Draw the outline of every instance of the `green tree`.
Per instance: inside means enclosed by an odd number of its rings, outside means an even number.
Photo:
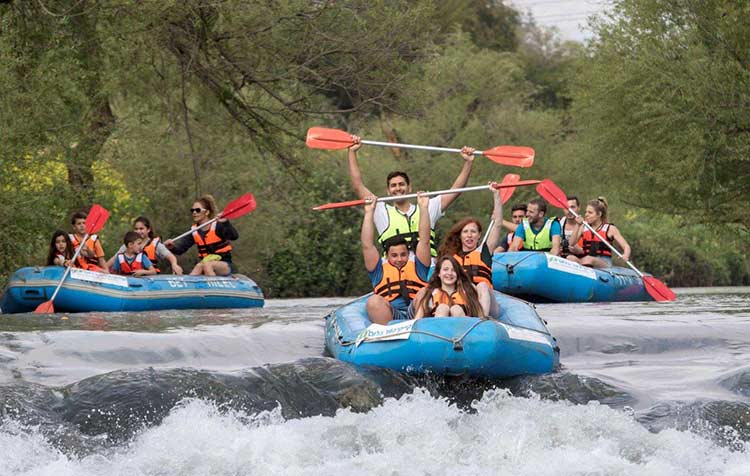
[[[750,201],[750,26],[741,20],[750,14],[750,3],[721,0],[682,1],[678,0],[622,0],[616,2],[613,17],[597,25],[597,37],[579,71],[575,118],[582,141],[588,144],[589,154],[583,158],[597,179],[612,175],[633,204],[670,213],[685,213],[707,222],[747,224],[745,209],[736,205]]]

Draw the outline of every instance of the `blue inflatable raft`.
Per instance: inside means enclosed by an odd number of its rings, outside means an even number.
[[[628,268],[616,267],[605,269],[593,269],[547,253],[535,252],[509,252],[493,254],[492,279],[495,290],[534,302],[602,302],[625,301],[652,301],[653,299],[646,290],[642,280],[635,272]]]
[[[262,307],[264,303],[262,291],[254,281],[243,275],[238,274],[224,277],[208,276],[157,275],[137,278],[93,272],[74,268],[66,279],[54,301],[55,312],[92,312],[97,311],[112,312],[181,309],[242,308]],[[38,305],[51,297],[64,272],[64,267],[31,267],[21,268],[13,274],[0,304],[1,313],[15,313],[32,312]]]
[[[469,375],[493,378],[502,378],[528,374],[538,374],[550,372],[559,365],[559,348],[533,307],[526,302],[495,292],[501,311],[500,320],[469,317],[459,318],[431,318],[393,321],[386,326],[373,324],[367,319],[365,304],[369,294],[340,308],[326,316],[325,335],[327,351],[340,360],[359,365],[372,365],[417,374],[429,372],[442,375]]]

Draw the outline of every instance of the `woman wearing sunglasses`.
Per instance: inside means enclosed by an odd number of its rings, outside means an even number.
[[[206,194],[194,202],[190,211],[193,221],[193,233],[175,242],[168,240],[163,243],[176,255],[180,255],[184,253],[194,245],[197,246],[199,259],[201,260],[191,272],[191,275],[225,276],[231,274],[234,270],[231,257],[232,246],[231,241],[238,239],[240,235],[227,219],[223,219],[217,209],[213,196]],[[217,221],[208,226],[202,228],[198,227],[215,217],[219,217]]]

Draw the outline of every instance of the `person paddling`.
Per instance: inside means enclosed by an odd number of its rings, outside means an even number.
[[[605,197],[599,197],[588,202],[584,216],[575,219],[582,226],[584,220],[608,242],[618,244],[622,250],[622,256],[625,261],[630,261],[631,248],[616,226],[607,221],[608,206]],[[584,227],[580,226],[577,233],[572,236],[572,240],[582,239],[583,256],[579,258],[570,254],[567,259],[584,265],[596,268],[607,268],[612,266],[612,251],[594,233]]]
[[[580,241],[572,241],[571,239],[578,231],[580,224],[576,222],[574,212],[579,214],[580,204],[579,199],[574,195],[566,195],[568,208],[563,216],[558,219],[561,227],[561,251],[560,256],[565,257],[572,255],[579,257],[583,256],[583,251],[580,245]]]
[[[421,212],[409,199],[388,203],[377,202],[374,214],[374,223],[378,233],[377,240],[382,245],[387,240],[396,236],[401,236],[405,238],[411,251],[415,251]],[[430,199],[428,210],[430,221],[430,251],[432,259],[437,256],[435,226],[446,210],[461,193],[449,193]],[[358,136],[352,136],[354,143],[348,150],[348,159],[349,173],[352,185],[361,200],[375,195],[364,185],[357,159],[357,152],[362,145]],[[386,177],[387,193],[390,196],[406,195],[412,192],[412,188],[408,174],[401,171],[393,171]],[[464,161],[462,169],[451,187],[453,189],[464,187],[467,183],[472,169],[474,158],[474,149],[469,147],[462,147],[461,156]]]
[[[178,263],[174,254],[170,252],[158,236],[154,236],[154,232],[149,219],[143,216],[138,216],[133,223],[133,231],[137,233],[142,239],[142,252],[148,257],[157,273],[161,272],[158,265],[158,260],[160,259],[168,261],[174,274],[179,275],[183,274],[183,269]],[[111,258],[107,262],[108,267],[111,267],[116,258],[117,254],[124,253],[126,246],[122,245],[115,256]]]
[[[559,221],[546,217],[547,205],[544,200],[538,198],[530,201],[527,205],[526,218],[522,221],[522,226],[518,226],[509,251],[544,251],[556,255],[560,254],[561,233]]]
[[[239,239],[239,233],[227,219],[219,217],[214,197],[206,193],[194,202],[190,211],[194,222],[193,233],[177,241],[167,240],[163,244],[171,249],[172,253],[179,256],[184,253],[194,245],[198,247],[198,255],[201,260],[190,273],[191,275],[226,276],[234,272],[231,253],[232,249],[231,241]],[[203,228],[197,228],[218,215],[218,220]]]
[[[370,321],[377,324],[385,324],[395,319],[409,319],[413,313],[413,306],[410,306],[416,295],[427,283],[431,261],[429,240],[430,222],[428,214],[429,198],[420,194],[418,204],[420,212],[420,220],[418,228],[419,237],[415,252],[410,252],[404,236],[393,236],[384,242],[386,257],[382,257],[375,244],[374,218],[376,205],[375,196],[365,197],[370,200],[365,206],[365,212],[361,232],[362,251],[365,266],[374,289],[373,294],[366,302],[366,309]]]
[[[108,269],[103,248],[97,234],[91,234],[83,245],[80,253],[74,264],[75,267],[98,272],[108,273]],[[76,249],[81,245],[81,241],[86,234],[86,225],[87,213],[80,211],[73,214],[71,218],[71,224],[75,233],[69,234],[69,238],[74,249]]]

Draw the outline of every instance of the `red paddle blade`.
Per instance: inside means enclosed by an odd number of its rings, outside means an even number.
[[[567,195],[555,183],[548,179],[544,179],[536,188],[539,195],[552,205],[563,210],[568,210]]]
[[[515,146],[498,146],[488,150],[483,151],[482,155],[499,164],[517,167],[527,168],[532,166],[534,162],[535,150],[529,147]]]
[[[38,314],[50,314],[55,312],[54,310],[53,301],[49,300],[44,302],[37,306],[33,313]]]
[[[500,195],[502,204],[505,204],[510,199],[514,192],[516,187],[511,187],[507,188],[501,188]],[[520,175],[516,174],[507,174],[503,179],[500,185],[506,186],[511,185],[518,183],[520,179]]]
[[[354,144],[351,134],[341,130],[319,127],[313,127],[308,129],[306,143],[309,148],[316,149],[337,150],[347,148]]]
[[[228,204],[227,204],[222,212],[222,218],[233,219],[242,216],[255,210],[256,206],[256,202],[252,193],[246,193]]]
[[[101,230],[109,217],[109,212],[104,208],[98,204],[94,204],[89,211],[86,218],[86,230],[89,235],[94,234]]]
[[[363,205],[367,202],[363,199],[359,200],[356,200],[343,202],[331,203],[326,204],[314,207],[313,210],[318,211],[356,206]]]
[[[668,288],[666,284],[656,278],[648,276],[644,276],[643,279],[646,289],[650,296],[657,302],[672,301],[676,300],[676,295],[672,290]]]

